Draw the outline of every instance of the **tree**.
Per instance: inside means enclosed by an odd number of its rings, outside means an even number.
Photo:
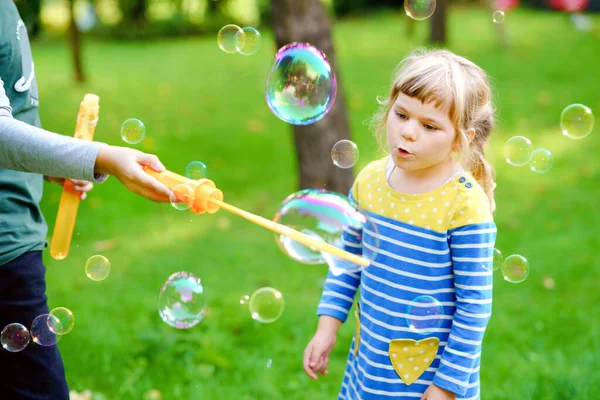
[[[328,114],[321,120],[310,125],[293,127],[299,173],[299,185],[301,189],[310,188],[322,188],[346,194],[353,183],[353,174],[351,169],[342,169],[335,166],[331,159],[331,149],[336,142],[343,139],[349,139],[349,130],[344,97],[339,75],[337,72],[337,94],[335,102]],[[336,71],[336,62],[331,35],[331,23],[320,0],[271,0],[271,15],[276,41],[278,48],[292,42],[307,42],[318,48],[326,54],[333,70]]]
[[[436,8],[433,14],[430,18],[430,42],[437,44],[446,44],[446,32],[447,10],[446,0],[437,0]]]
[[[75,78],[77,82],[85,82],[85,75],[83,69],[81,51],[81,42],[80,33],[75,20],[75,9],[74,11],[75,0],[69,0],[69,12],[70,16],[69,29],[69,41],[72,53],[73,65],[74,66]]]

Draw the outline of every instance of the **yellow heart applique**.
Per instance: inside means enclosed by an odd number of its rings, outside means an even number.
[[[410,339],[395,339],[390,342],[388,353],[393,367],[404,383],[408,386],[415,382],[427,369],[431,364],[435,358],[438,350],[440,340],[434,337],[430,337],[417,341]]]

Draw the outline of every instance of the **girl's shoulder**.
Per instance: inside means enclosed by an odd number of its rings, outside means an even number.
[[[453,181],[453,187],[456,191],[456,200],[452,211],[453,217],[448,228],[452,229],[468,225],[493,223],[493,216],[491,210],[490,201],[485,192],[470,173],[466,171]]]

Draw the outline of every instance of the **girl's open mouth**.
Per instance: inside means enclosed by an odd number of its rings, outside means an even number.
[[[413,154],[411,153],[406,150],[402,148],[397,148],[398,154],[405,157],[410,156]]]

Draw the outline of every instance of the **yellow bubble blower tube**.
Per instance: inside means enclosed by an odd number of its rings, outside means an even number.
[[[221,208],[246,219],[278,234],[286,236],[309,247],[332,254],[337,257],[365,267],[371,264],[369,260],[336,247],[323,241],[307,235],[294,229],[259,216],[223,202],[223,194],[210,179],[192,180],[167,170],[161,172],[157,172],[146,166],[144,170],[172,190],[177,201],[187,203],[192,211],[198,214],[207,213],[213,214]],[[194,194],[194,199],[188,199],[188,191],[179,191],[177,185],[186,185],[191,188]]]
[[[74,184],[69,180],[65,178],[50,248],[50,254],[54,259],[61,260],[67,257],[69,250],[79,206],[81,193],[74,189]],[[92,94],[86,94],[80,105],[74,137],[83,140],[92,141],[97,123],[99,110],[99,97]]]

